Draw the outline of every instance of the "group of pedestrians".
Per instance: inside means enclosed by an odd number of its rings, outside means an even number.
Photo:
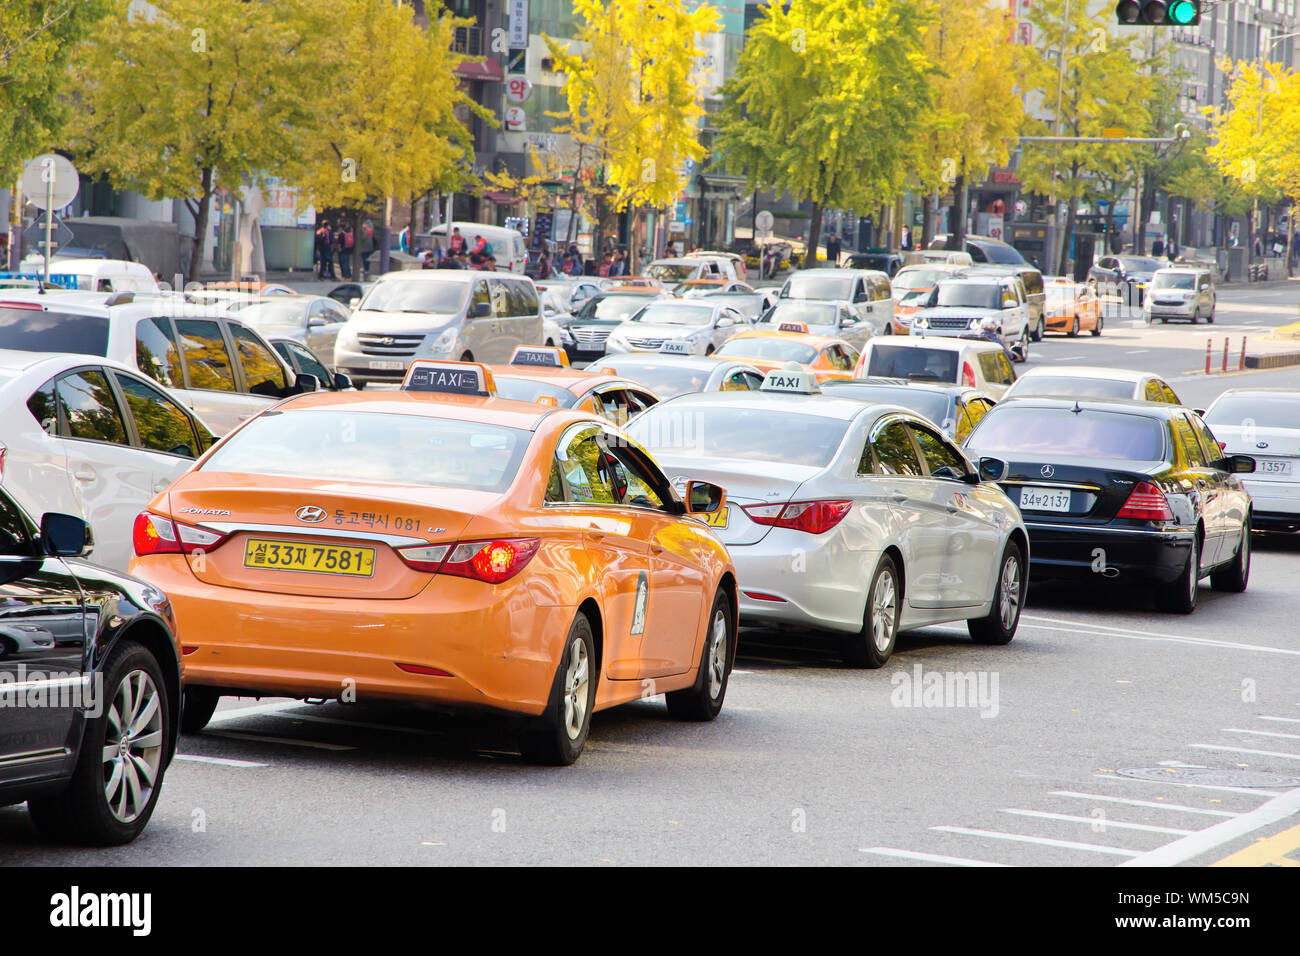
[[[317,278],[350,280],[352,276],[352,259],[357,239],[351,223],[339,223],[336,227],[328,220],[323,220],[315,232],[313,262]],[[373,250],[373,227],[368,219],[362,225],[361,235],[363,259]],[[338,267],[337,274],[335,268],[336,259]]]

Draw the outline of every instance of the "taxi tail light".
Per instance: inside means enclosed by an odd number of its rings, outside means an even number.
[[[135,553],[139,556],[153,554],[206,552],[213,550],[229,536],[206,529],[176,521],[168,517],[150,512],[141,512],[135,520],[132,536]]]
[[[830,530],[848,514],[852,507],[852,502],[847,500],[821,500],[817,501],[793,502],[786,504],[744,506],[743,509],[752,520],[759,524],[802,531],[813,534],[820,534]]]
[[[415,570],[429,572],[437,572],[442,565],[451,549],[451,545],[441,545],[437,546],[420,546],[400,548],[396,550],[400,558],[410,567]]]
[[[1148,482],[1139,482],[1134,488],[1123,505],[1117,513],[1115,517],[1152,521],[1172,521],[1174,516],[1164,495],[1157,487]]]
[[[976,387],[976,380],[973,368],[969,361],[963,361],[962,370],[962,384],[969,387]]]
[[[406,564],[416,570],[461,576],[495,584],[504,582],[522,570],[540,547],[540,538],[523,538],[465,542],[460,542],[455,545],[419,546],[398,549],[398,553]]]

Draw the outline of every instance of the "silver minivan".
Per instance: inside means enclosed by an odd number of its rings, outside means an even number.
[[[539,295],[531,279],[519,274],[470,270],[437,269],[398,271],[381,276],[361,301],[335,341],[334,365],[359,387],[369,383],[400,383],[414,358],[445,359],[505,364],[519,345],[541,345],[543,334],[543,320]]]
[[[1174,266],[1160,269],[1154,272],[1143,301],[1144,317],[1149,325],[1155,318],[1166,324],[1170,319],[1189,320],[1193,325],[1202,319],[1211,324],[1215,319],[1216,296],[1212,274],[1208,269],[1189,266]]]

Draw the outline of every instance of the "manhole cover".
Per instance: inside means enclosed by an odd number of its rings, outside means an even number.
[[[1120,776],[1146,780],[1248,788],[1288,788],[1300,786],[1300,779],[1273,773],[1239,770],[1153,767],[1122,769],[1115,771]]]

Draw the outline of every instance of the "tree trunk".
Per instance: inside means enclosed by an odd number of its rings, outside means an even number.
[[[924,209],[924,214],[921,241],[915,248],[924,249],[928,247],[937,231],[937,223],[939,200],[939,193],[935,191],[925,196]]]
[[[1077,213],[1078,197],[1073,191],[1068,198],[1068,206],[1066,218],[1062,234],[1060,259],[1058,265],[1057,274],[1061,276],[1068,276],[1067,266],[1070,256],[1070,250],[1072,235]],[[1071,182],[1078,183],[1078,168],[1076,162],[1072,171]]]
[[[1102,248],[1107,254],[1116,251],[1111,248],[1111,239],[1113,224],[1113,218],[1114,202],[1107,203],[1107,209],[1103,231],[1102,242]]]
[[[352,282],[363,282],[362,264],[363,260],[362,252],[363,242],[361,227],[362,211],[359,207],[350,211],[350,221],[352,226],[353,240],[353,246],[349,253],[351,261]]]
[[[963,251],[966,247],[966,212],[968,201],[966,176],[963,170],[953,181],[953,189],[954,197],[952,221],[950,223],[948,249],[954,251]]]
[[[815,268],[817,263],[817,248],[821,230],[823,207],[820,202],[814,201],[807,242],[807,248],[804,263],[804,268]]]
[[[201,196],[195,218],[195,234],[194,245],[189,272],[189,281],[194,282],[200,281],[203,257],[203,249],[206,238],[213,187],[213,169],[209,167],[203,170],[201,182]]]
[[[638,239],[643,211],[643,205],[637,204],[631,210],[629,215],[628,232],[629,275],[639,275],[639,244]]]
[[[1295,204],[1292,200],[1288,210],[1286,253],[1286,259],[1287,277],[1291,278],[1293,274],[1292,262],[1293,246],[1293,239],[1295,231]]]

